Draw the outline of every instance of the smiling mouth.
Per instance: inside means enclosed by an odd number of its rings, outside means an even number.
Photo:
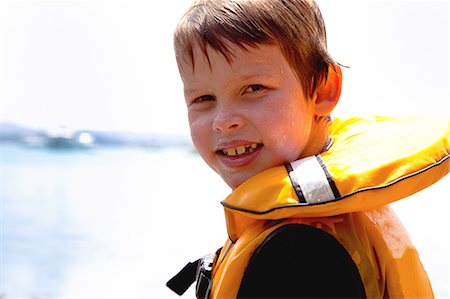
[[[247,145],[243,145],[236,147],[225,148],[217,151],[216,152],[220,154],[225,156],[229,156],[233,157],[248,154],[254,152],[257,148],[262,146],[262,144],[254,143],[253,144]]]

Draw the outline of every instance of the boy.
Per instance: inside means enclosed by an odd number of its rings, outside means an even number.
[[[181,20],[175,33],[175,51],[184,88],[193,143],[205,162],[220,175],[234,191],[224,202],[229,239],[211,263],[204,259],[189,265],[167,285],[181,293],[186,289],[182,277],[191,271],[197,272],[197,297],[202,298],[354,298],[403,297],[433,297],[431,287],[413,246],[393,213],[385,204],[413,193],[433,183],[448,172],[448,146],[446,128],[439,130],[432,136],[421,136],[397,149],[413,125],[410,120],[402,121],[388,119],[336,121],[330,126],[330,114],[339,100],[342,81],[340,67],[327,52],[325,28],[318,6],[311,0],[201,0],[194,3]],[[400,164],[423,155],[433,157],[421,163]],[[388,142],[386,135],[392,133],[393,122],[399,132]],[[391,169],[402,169],[393,175]],[[376,124],[378,129],[369,131]]]

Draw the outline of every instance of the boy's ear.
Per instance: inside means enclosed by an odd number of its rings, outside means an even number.
[[[336,64],[332,65],[334,66],[329,66],[328,74],[328,78],[317,88],[314,103],[314,111],[317,116],[325,116],[330,114],[338,102],[340,97],[342,85],[342,74],[340,66]]]

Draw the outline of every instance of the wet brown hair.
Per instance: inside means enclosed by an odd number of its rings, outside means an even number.
[[[303,87],[305,95],[312,96],[317,87],[327,78],[329,66],[333,67],[335,63],[327,51],[325,25],[317,4],[312,0],[197,0],[191,6],[178,23],[174,36],[174,44],[176,56],[179,68],[183,60],[195,67],[193,48],[198,45],[209,60],[207,50],[208,46],[224,55],[228,62],[232,60],[233,54],[227,45],[232,44],[238,45],[244,49],[266,44],[275,44],[279,46],[283,54],[294,71]]]

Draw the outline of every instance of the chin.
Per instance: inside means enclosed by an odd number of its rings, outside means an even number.
[[[233,190],[235,190],[238,186],[244,182],[244,181],[228,180],[224,179],[225,183]]]
[[[236,177],[236,176],[225,175],[219,174],[224,182],[233,190],[237,188],[240,184],[242,184],[245,180],[241,178],[241,179]]]
[[[242,170],[234,172],[228,172],[223,174],[219,174],[227,185],[233,190],[234,190],[246,181],[252,177],[265,170],[272,167],[277,166],[277,164],[273,166],[271,165],[265,165],[265,167],[254,168],[245,170]]]
[[[244,175],[243,174],[236,176],[237,175],[230,177],[231,176],[226,177],[222,176],[222,178],[227,185],[233,190],[234,190],[251,177],[253,176],[251,175]]]

